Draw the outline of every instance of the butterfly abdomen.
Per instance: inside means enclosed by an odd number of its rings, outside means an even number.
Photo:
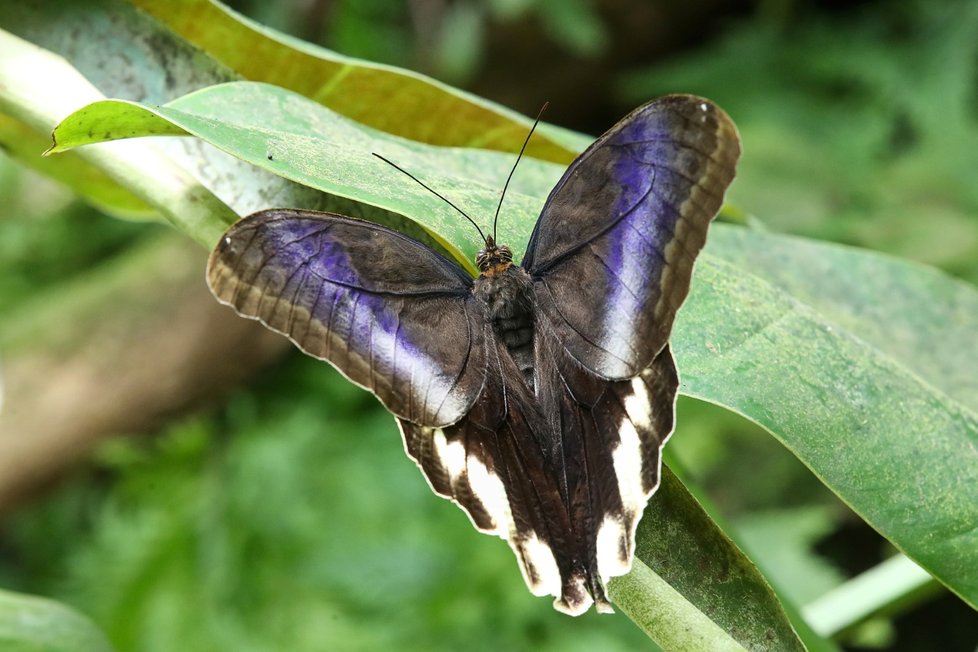
[[[531,278],[522,268],[510,265],[503,270],[490,274],[484,274],[475,282],[474,293],[484,306],[488,318],[496,335],[504,344],[523,375],[530,388],[534,388],[533,351],[534,327],[534,309],[533,290]]]

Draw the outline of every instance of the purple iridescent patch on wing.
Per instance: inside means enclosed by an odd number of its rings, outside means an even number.
[[[621,216],[618,227],[592,246],[601,249],[603,262],[610,277],[603,324],[610,353],[621,360],[633,355],[636,315],[655,315],[655,306],[662,296],[661,280],[672,258],[686,253],[681,248],[670,250],[668,245],[675,240],[678,225],[693,209],[685,204],[702,175],[704,155],[692,140],[684,118],[666,113],[657,115],[657,121],[634,121],[628,124],[608,142],[617,154],[612,176],[621,189],[611,214]]]

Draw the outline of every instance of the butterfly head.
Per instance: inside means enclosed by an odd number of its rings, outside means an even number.
[[[486,238],[485,243],[485,247],[479,251],[476,257],[476,263],[481,273],[487,276],[492,276],[501,273],[511,266],[513,257],[512,251],[507,245],[497,245],[491,236]]]

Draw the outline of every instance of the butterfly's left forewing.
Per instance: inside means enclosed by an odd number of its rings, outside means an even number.
[[[571,524],[541,438],[547,430],[543,414],[503,343],[496,337],[482,307],[471,291],[473,282],[460,268],[414,240],[378,225],[330,214],[290,210],[271,210],[244,218],[229,230],[211,256],[207,278],[214,295],[240,312],[288,336],[305,352],[328,361],[353,380],[370,389],[397,418],[407,454],[416,461],[434,491],[462,506],[478,529],[506,538],[516,555],[528,585],[533,593],[564,596],[567,611],[580,613],[591,603],[578,563],[568,553]]]
[[[353,381],[371,390],[395,415],[431,426],[449,425],[466,416],[485,383],[484,318],[471,293],[472,279],[461,268],[416,241],[379,225],[331,214],[293,210],[270,210],[247,216],[231,227],[210,257],[207,280],[215,296],[238,311],[290,337],[304,352],[330,362]]]

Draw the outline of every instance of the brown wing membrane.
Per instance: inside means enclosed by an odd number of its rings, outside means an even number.
[[[554,595],[556,608],[574,615],[585,612],[593,602],[586,585],[587,575],[551,463],[541,439],[548,431],[534,399],[502,344],[497,342],[493,347],[497,354],[491,357],[486,390],[463,421],[445,428],[429,428],[399,420],[407,453],[416,461],[435,492],[456,502],[468,515],[479,530],[506,539],[514,552],[528,587],[536,595]]]
[[[472,279],[461,268],[414,240],[375,224],[330,214],[290,210],[273,210],[255,214],[239,221],[226,234],[209,259],[207,281],[218,300],[290,337],[306,353],[330,362],[354,382],[371,390],[394,415],[434,427],[452,424],[464,416],[482,390],[485,374],[483,316],[471,296]]]
[[[610,382],[589,375],[589,371],[564,365],[561,374],[565,389],[560,415],[571,519],[577,528],[576,536],[587,542],[590,578],[597,591],[612,577],[627,573],[633,562],[636,528],[649,498],[658,486],[660,477],[661,449],[673,431],[675,399],[679,381],[668,345],[656,358],[651,366],[634,379]]]
[[[633,558],[635,529],[649,496],[658,485],[661,447],[673,429],[673,408],[678,382],[670,350],[666,346],[650,368],[635,379],[609,383],[568,359],[558,364],[561,375],[553,378],[560,403],[561,454],[552,451],[552,442],[542,441],[552,430],[504,349],[490,361],[487,388],[465,420],[444,428],[425,427],[398,419],[406,448],[436,493],[455,502],[466,512],[478,530],[505,538],[512,548],[530,591],[536,595],[554,595],[556,609],[578,616],[595,603],[600,611],[611,611],[604,587],[609,578],[628,572]]]
[[[556,437],[553,467],[557,470],[581,558],[585,560],[588,587],[601,611],[604,587],[609,578],[627,573],[633,560],[635,530],[648,500],[659,484],[661,448],[673,431],[678,378],[669,345],[663,348],[649,367],[634,378],[612,382],[597,375],[566,354],[548,322],[538,318],[536,367],[539,381],[538,401],[555,421],[553,427]]]

